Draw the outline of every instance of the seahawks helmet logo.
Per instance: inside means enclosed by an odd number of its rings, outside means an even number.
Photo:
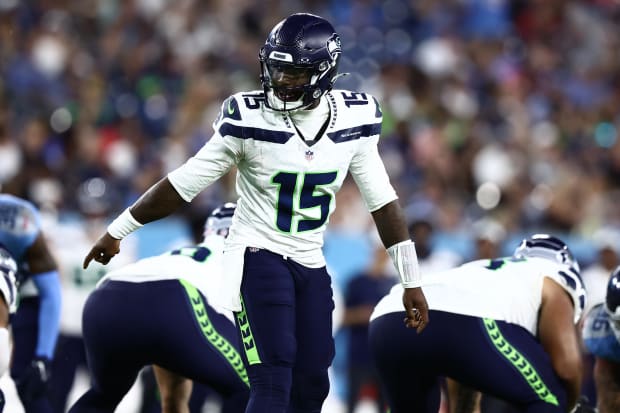
[[[337,57],[341,52],[341,41],[339,36],[335,33],[328,39],[327,44],[327,50],[329,53],[332,59],[336,59]]]

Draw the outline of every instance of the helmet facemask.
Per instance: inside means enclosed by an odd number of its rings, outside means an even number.
[[[332,88],[333,83],[331,79],[336,71],[334,65],[325,60],[315,65],[296,65],[271,59],[261,59],[261,81],[266,97],[267,107],[277,111],[290,111],[310,108],[327,92]]]

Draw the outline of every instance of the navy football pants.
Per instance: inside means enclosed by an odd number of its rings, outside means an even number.
[[[483,392],[508,401],[528,413],[558,413],[566,411],[566,393],[551,366],[549,357],[533,336],[522,327],[504,322],[430,310],[431,321],[420,335],[404,326],[405,311],[380,316],[371,322],[369,333],[369,345],[383,384],[392,413],[437,413],[440,402],[440,377],[447,376]]]
[[[247,248],[245,253],[243,279],[241,287],[243,310],[236,314],[244,350],[244,359],[252,388],[246,413],[319,413],[329,390],[328,368],[334,356],[334,342],[332,334],[332,314],[334,307],[330,277],[325,268],[308,268],[272,252],[251,248]]]
[[[207,384],[226,398],[226,413],[240,413],[244,411],[248,395],[247,376],[238,349],[238,333],[233,323],[207,305],[202,295],[192,286],[176,280],[151,282],[139,283],[108,281],[90,295],[85,305],[83,315],[83,334],[88,364],[92,379],[91,387],[70,410],[71,413],[86,412],[90,413],[112,412],[133,384],[141,368],[147,365],[155,364],[193,380]]]

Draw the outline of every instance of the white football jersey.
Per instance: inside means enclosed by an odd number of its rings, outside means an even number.
[[[335,90],[323,96],[324,104],[329,106],[329,117],[324,118],[326,111],[304,112],[303,120],[306,124],[315,112],[319,125],[327,122],[325,130],[318,141],[310,145],[300,135],[289,114],[265,108],[263,90],[236,94],[225,100],[214,126],[215,133],[199,152],[182,166],[169,174],[168,179],[183,198],[189,202],[201,191],[228,171],[233,165],[237,166],[236,186],[239,198],[227,245],[263,248],[291,258],[305,266],[317,268],[325,265],[321,248],[323,244],[323,233],[335,208],[335,195],[349,171],[355,180],[369,211],[374,211],[397,198],[378,152],[377,145],[381,129],[382,115],[379,104],[371,95],[343,90]]]
[[[205,297],[210,306],[234,322],[232,313],[220,307],[218,303],[219,286],[222,278],[222,252],[225,238],[217,235],[207,236],[201,244],[178,248],[160,255],[141,259],[136,262],[110,272],[103,277],[96,286],[98,287],[108,280],[138,283],[165,280],[183,280],[188,282],[198,289]]]
[[[585,294],[583,284],[573,286],[573,278],[566,275],[571,271],[569,267],[543,258],[520,258],[507,257],[489,260],[479,260],[467,263],[453,269],[434,274],[425,274],[423,281],[423,291],[430,309],[471,316],[499,320],[522,326],[535,336],[537,332],[538,316],[542,298],[543,279],[547,277],[555,281],[570,294],[574,301]],[[404,311],[402,300],[403,287],[397,284],[376,306],[371,316],[371,320],[388,313]],[[584,305],[576,305],[574,312],[575,323],[579,320]]]

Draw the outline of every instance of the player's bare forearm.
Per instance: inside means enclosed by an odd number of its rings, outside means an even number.
[[[132,215],[140,223],[145,224],[165,217],[171,214],[186,203],[184,200],[174,188],[166,176],[148,189],[134,204],[130,209]]]
[[[404,214],[397,200],[395,200],[372,212],[373,218],[381,239],[385,247],[387,248],[402,241],[408,240],[410,238],[407,230],[407,226]]]
[[[83,268],[87,268],[92,259],[105,265],[120,251],[120,243],[122,238],[128,233],[137,228],[141,224],[145,224],[158,219],[166,217],[183,205],[185,202],[174,188],[167,178],[163,178],[153,186],[137,200],[130,209],[130,216],[132,220],[134,228],[129,228],[129,231],[124,228],[124,224],[120,225],[122,232],[115,237],[112,235],[119,231],[111,231],[109,226],[108,231],[99,238],[86,256],[83,263]],[[122,214],[110,225],[113,226],[124,215]]]

